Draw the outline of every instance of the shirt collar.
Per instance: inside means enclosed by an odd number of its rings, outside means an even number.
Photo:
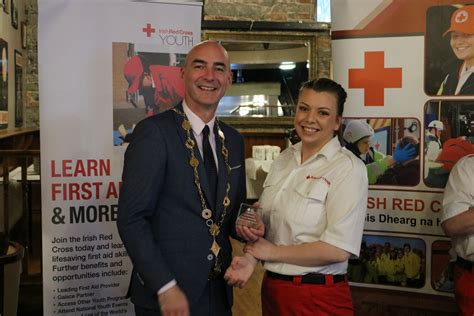
[[[308,159],[305,163],[306,163],[315,159],[319,156],[324,156],[327,160],[331,160],[336,154],[340,149],[341,147],[339,140],[337,136],[334,136],[329,142],[325,144],[321,150]],[[302,144],[303,143],[299,142],[297,144],[293,145],[292,144],[291,150],[292,148],[294,154],[297,159],[297,161],[301,162],[301,152]]]
[[[187,117],[189,121],[194,132],[198,135],[200,135],[206,124],[207,126],[208,124],[211,133],[213,133],[214,129],[215,121],[216,117],[214,116],[207,124],[188,107],[184,99],[182,103],[183,105],[183,110]]]
[[[460,76],[461,76],[465,73],[473,73],[474,71],[474,66],[472,66],[468,68],[466,64],[466,62],[464,62],[461,67]]]

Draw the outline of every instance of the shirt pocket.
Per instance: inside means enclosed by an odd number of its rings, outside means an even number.
[[[295,203],[296,208],[294,214],[294,221],[301,224],[314,226],[319,223],[326,211],[325,204],[329,188],[327,182],[321,179],[316,180],[306,180],[302,183],[296,186],[295,190],[297,199]]]
[[[263,184],[263,191],[259,199],[261,210],[259,214],[262,218],[266,225],[270,225],[270,214],[274,208],[275,200],[275,196],[277,195],[279,188],[277,185],[279,181],[278,177],[270,172],[267,176]]]

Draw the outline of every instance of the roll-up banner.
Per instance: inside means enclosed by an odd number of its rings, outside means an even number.
[[[131,262],[116,230],[117,207],[124,153],[129,135],[138,121],[169,108],[182,98],[184,92],[179,70],[189,49],[200,41],[201,3],[185,2],[86,0],[39,0],[38,52],[40,100],[42,201],[42,230],[44,315],[133,315],[133,306],[126,297],[131,270]]]
[[[349,271],[350,279],[355,285],[451,296],[453,288],[453,257],[450,253],[450,240],[443,233],[440,223],[443,193],[450,171],[454,163],[472,150],[474,139],[474,96],[473,51],[454,43],[455,33],[474,26],[474,10],[465,5],[473,1],[440,1],[366,0],[362,1],[332,0],[333,76],[347,89],[348,95],[345,111],[344,127],[348,127],[350,121],[358,120],[368,124],[375,130],[370,139],[372,159],[366,160],[370,185],[365,229],[360,256],[350,260]],[[416,147],[416,152],[403,150],[404,146]],[[464,73],[470,67],[471,75]]]

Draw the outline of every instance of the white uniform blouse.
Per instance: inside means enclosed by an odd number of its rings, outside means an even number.
[[[322,241],[358,256],[361,242],[366,211],[368,191],[367,171],[362,161],[349,151],[341,146],[336,136],[330,141],[320,151],[301,165],[301,142],[283,151],[274,162],[264,184],[264,190],[260,199],[262,210],[262,217],[266,226],[266,239],[278,245],[293,245],[318,241]],[[306,267],[277,262],[265,262],[265,269],[274,272],[287,275],[299,275],[308,273],[341,274],[347,273],[347,261],[324,266]]]
[[[441,218],[441,222],[453,217],[464,212],[474,205],[474,155],[469,155],[458,161],[450,173],[449,179],[445,189],[443,200],[443,212]],[[457,255],[467,260],[474,262],[474,235],[452,237],[452,243]]]

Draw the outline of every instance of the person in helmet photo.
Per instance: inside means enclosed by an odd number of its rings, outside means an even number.
[[[370,146],[371,138],[374,134],[374,130],[368,123],[363,120],[350,120],[346,126],[343,135],[343,139],[346,143],[345,147],[353,153],[357,157],[363,161],[367,168],[369,184],[375,184],[380,176],[396,163],[408,160],[416,156],[416,149],[410,145],[398,149],[396,156],[386,155],[378,151]]]
[[[439,120],[433,120],[428,124],[425,136],[425,159],[424,178],[428,178],[429,170],[432,169],[438,169],[442,165],[438,162],[436,160],[442,148],[441,136],[444,130],[444,124]]]
[[[464,137],[461,136],[456,138],[450,138],[443,143],[443,147],[436,159],[439,166],[436,168],[429,169],[428,175],[424,180],[425,184],[430,187],[441,188],[445,187],[449,177],[449,175],[454,165],[465,156],[474,154],[474,145]]]
[[[443,36],[450,35],[450,45],[453,53],[456,59],[447,63],[443,68],[447,74],[442,83],[437,93],[439,95],[474,95],[474,5],[466,5],[453,12],[449,29],[444,32]]]

